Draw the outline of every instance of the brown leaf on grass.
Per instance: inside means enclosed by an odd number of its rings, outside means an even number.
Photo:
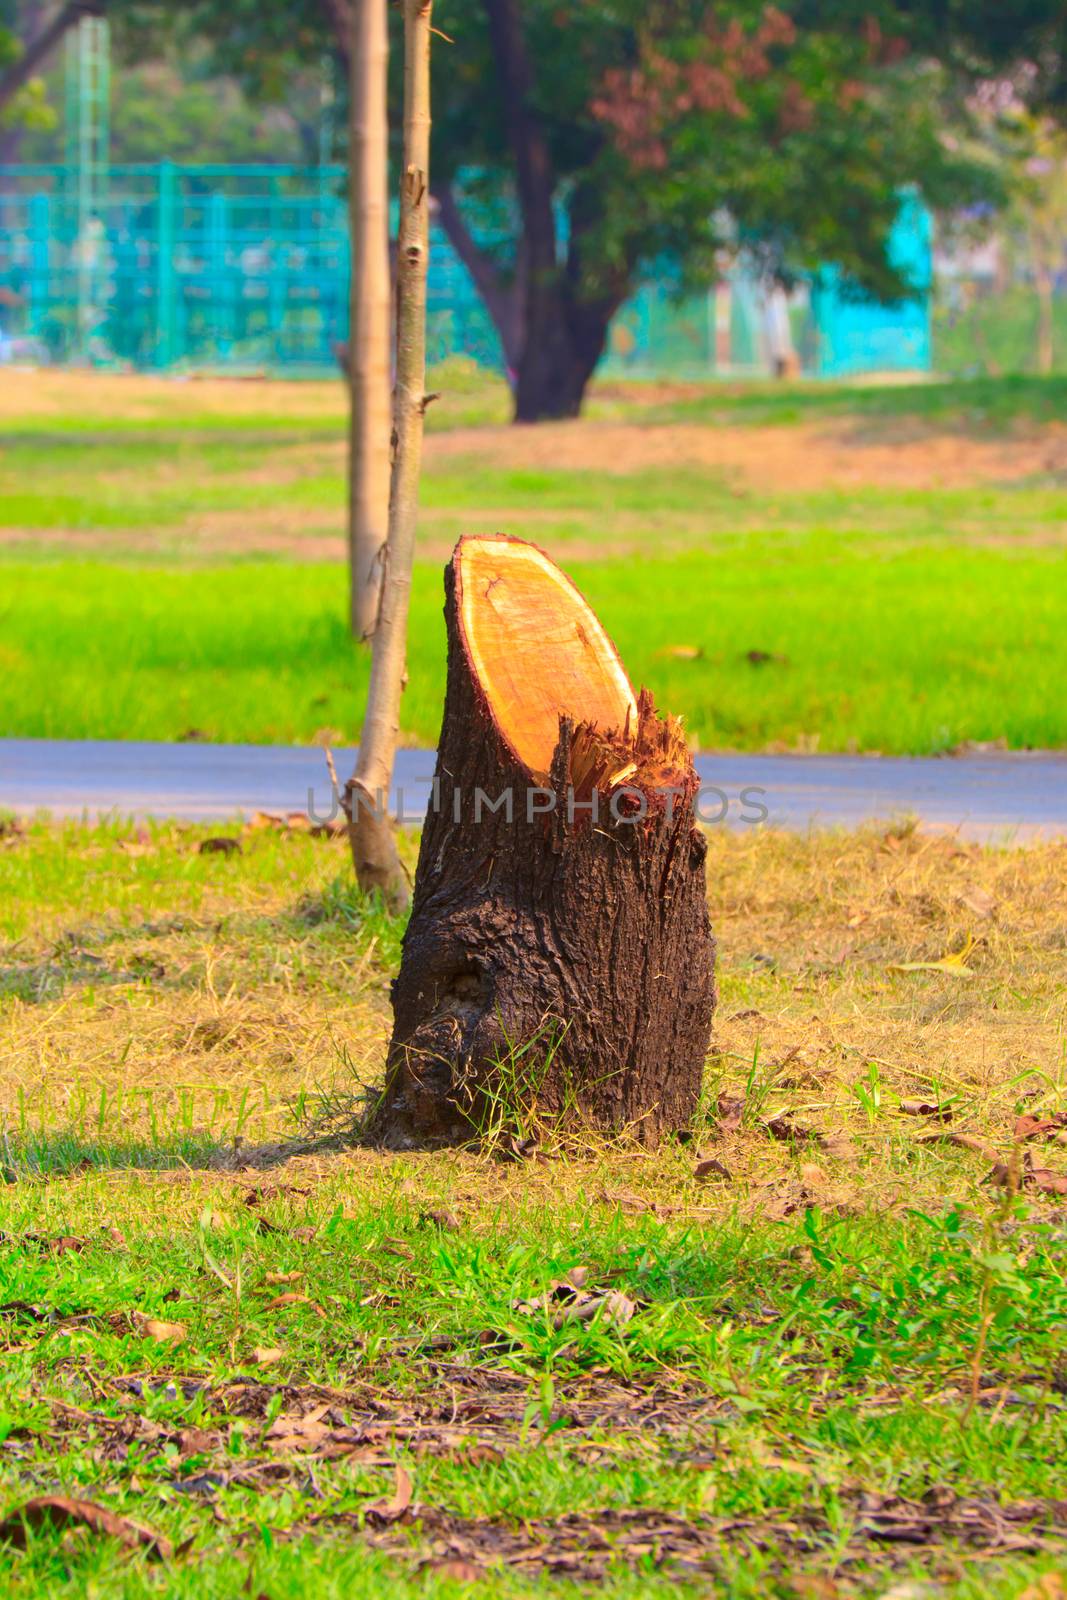
[[[900,1111],[907,1115],[933,1117],[946,1122],[952,1119],[952,1108],[943,1105],[936,1101],[921,1098],[905,1098],[900,1101]]]
[[[1044,1193],[1060,1196],[1067,1196],[1067,1174],[1061,1174],[1045,1168],[1030,1168],[1024,1176],[1024,1181],[1027,1185]]]
[[[1016,1121],[1013,1133],[1014,1140],[1020,1142],[1067,1129],[1067,1112],[1058,1112],[1042,1118],[1036,1118],[1028,1114],[1021,1114]]]
[[[61,1256],[67,1253],[79,1253],[87,1247],[91,1241],[88,1237],[71,1235],[47,1236],[32,1233],[23,1236],[20,1242],[36,1246]]]
[[[255,810],[245,825],[245,832],[261,831],[269,829],[284,829],[286,820],[278,814],[271,813],[260,810]]]
[[[717,1097],[716,1114],[716,1128],[721,1133],[735,1133],[741,1126],[745,1103],[745,1095],[732,1095],[723,1092]]]
[[[485,1570],[473,1561],[457,1557],[446,1557],[421,1563],[417,1570],[421,1573],[429,1573],[461,1583],[472,1583],[480,1581],[485,1575]]]
[[[393,1256],[400,1259],[409,1261],[414,1259],[414,1253],[402,1239],[386,1236],[379,1247],[381,1253]]]
[[[774,1139],[785,1142],[820,1142],[820,1136],[816,1131],[793,1121],[790,1113],[782,1113],[772,1118],[765,1119],[762,1126]]]
[[[243,852],[239,839],[231,836],[214,836],[203,839],[198,846],[198,853],[203,855],[212,854],[234,855]]]
[[[378,1523],[388,1523],[400,1519],[411,1505],[413,1492],[412,1480],[403,1467],[397,1465],[394,1490],[390,1497],[371,1502],[362,1508],[364,1517]]]
[[[846,1134],[836,1133],[817,1136],[817,1142],[820,1149],[828,1156],[841,1162],[852,1163],[856,1162],[856,1148]]]
[[[187,1335],[187,1328],[182,1324],[149,1317],[136,1311],[132,1313],[131,1319],[136,1329],[145,1337],[151,1338],[159,1342],[175,1345],[182,1343]]]
[[[90,1501],[58,1495],[42,1495],[31,1499],[16,1507],[0,1522],[0,1538],[25,1548],[27,1529],[81,1526],[101,1535],[114,1538],[129,1549],[144,1549],[148,1555],[169,1560],[173,1549],[165,1537],[142,1525]]]
[[[283,1414],[276,1419],[263,1436],[264,1441],[272,1451],[280,1453],[311,1452],[317,1449],[332,1431],[330,1424],[321,1420],[330,1409],[330,1403],[325,1403],[306,1415]]]
[[[179,1447],[183,1457],[204,1454],[216,1449],[220,1442],[220,1433],[196,1427],[191,1427],[179,1431]]]
[[[808,1574],[791,1578],[788,1582],[788,1592],[798,1600],[841,1600],[845,1593],[834,1579],[817,1574]]]
[[[585,1322],[600,1317],[604,1323],[620,1327],[630,1321],[637,1309],[636,1303],[620,1292],[614,1291],[589,1292],[584,1288],[589,1276],[589,1268],[576,1267],[563,1278],[552,1283],[544,1294],[529,1300],[512,1301],[512,1309],[522,1315],[531,1316],[552,1312],[552,1326],[558,1330],[569,1322],[578,1321]]]
[[[297,1292],[286,1292],[265,1303],[262,1309],[266,1311],[286,1308],[299,1305],[305,1305],[323,1319],[326,1314],[322,1307],[305,1294]]]
[[[521,1138],[513,1134],[506,1137],[497,1148],[497,1154],[500,1159],[507,1161],[540,1160],[545,1159],[535,1135]]]
[[[248,1190],[244,1196],[244,1204],[248,1207],[253,1208],[258,1206],[265,1200],[287,1196],[308,1197],[311,1193],[310,1188],[303,1188],[290,1185],[256,1185]]]
[[[999,1159],[996,1150],[977,1136],[955,1131],[941,1130],[933,1130],[916,1135],[916,1144],[944,1143],[971,1150],[983,1156],[985,1160],[995,1164]]]
[[[593,1295],[579,1300],[563,1309],[554,1319],[554,1327],[558,1328],[570,1321],[590,1321],[597,1317],[605,1323],[618,1327],[622,1326],[631,1320],[637,1309],[635,1302],[625,1295],[617,1291],[610,1291],[601,1295]]]
[[[266,1366],[274,1364],[284,1357],[284,1349],[279,1346],[266,1347],[258,1346],[251,1351],[251,1358],[254,1364],[260,1366]]]
[[[265,1236],[284,1235],[288,1230],[271,1221],[259,1212],[252,1218],[254,1231]]]
[[[956,895],[957,902],[979,917],[986,918],[992,916],[995,906],[995,902],[993,896],[979,886]]]
[[[732,1182],[732,1175],[726,1166],[717,1160],[708,1158],[699,1162],[694,1170],[694,1177],[700,1181],[706,1181],[710,1179],[717,1179],[727,1182]]]
[[[644,1213],[655,1209],[654,1203],[647,1198],[628,1191],[610,1191],[602,1186],[595,1192],[597,1201],[606,1205],[610,1205],[629,1213]]]
[[[420,1214],[419,1222],[424,1225],[437,1227],[443,1231],[459,1231],[461,1224],[459,1219],[454,1212],[445,1208],[440,1208],[427,1211]]]

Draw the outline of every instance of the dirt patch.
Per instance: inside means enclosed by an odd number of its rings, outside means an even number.
[[[832,1550],[837,1570],[873,1560],[905,1561],[924,1551],[930,1558],[961,1544],[974,1555],[999,1556],[1064,1550],[1067,1509],[1062,1502],[1032,1501],[1002,1504],[992,1500],[964,1499],[945,1489],[934,1489],[919,1502],[871,1492],[846,1497],[854,1528],[845,1545],[817,1511],[804,1509],[789,1517],[691,1518],[647,1508],[602,1508],[592,1514],[572,1513],[553,1519],[524,1519],[520,1522],[457,1517],[430,1506],[412,1505],[393,1528],[362,1527],[359,1514],[342,1513],[309,1520],[311,1526],[346,1525],[358,1528],[375,1546],[397,1556],[416,1557],[423,1568],[475,1580],[489,1567],[535,1578],[548,1575],[588,1582],[603,1581],[614,1568],[659,1569],[684,1577],[722,1573],[724,1551],[762,1550],[779,1567],[793,1557]],[[828,1579],[819,1595],[845,1594]],[[412,1551],[410,1531],[414,1531],[420,1541]]]
[[[1067,473],[1067,426],[1057,425],[996,439],[978,439],[934,432],[874,440],[848,419],[772,427],[750,427],[685,424],[655,426],[583,421],[542,424],[535,428],[458,429],[427,440],[427,463],[464,455],[495,466],[532,470],[584,470],[625,473],[684,466],[714,469],[727,475],[737,486],[767,492],[808,492],[837,488],[878,487],[945,489],[973,487],[975,483],[1006,484]]]
[[[86,417],[120,417],[132,423],[157,419],[178,425],[185,414],[231,416],[235,414],[275,418],[290,413],[302,420],[342,418],[344,410],[344,391],[340,380],[297,382],[259,378],[180,378],[70,371],[66,369],[9,371],[0,390],[0,426],[14,422],[24,429],[27,422],[74,414]]]

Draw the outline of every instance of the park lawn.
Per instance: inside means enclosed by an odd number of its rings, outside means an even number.
[[[683,716],[692,738],[703,748],[820,748],[932,754],[968,741],[1003,740],[1013,746],[1052,747],[1067,744],[1067,584],[1062,553],[937,545],[875,548],[833,533],[740,537],[715,553],[692,551],[656,560],[565,563],[616,640],[633,681],[651,686],[660,704]],[[12,736],[269,742],[356,742],[369,663],[344,630],[344,574],[337,565],[256,560],[190,568],[59,560],[0,563],[0,733]],[[402,729],[405,742],[426,747],[436,743],[443,692],[445,647],[440,567],[421,562],[415,573]]]
[[[403,735],[410,743],[432,745],[438,730],[444,670],[440,566],[461,533],[503,530],[536,540],[572,571],[614,636],[631,675],[681,715],[699,746],[932,753],[976,741],[1047,747],[1067,744],[1067,577],[1061,433],[1045,425],[1063,396],[1062,380],[1010,380],[894,387],[602,385],[584,422],[531,430],[504,429],[501,385],[458,367],[442,374],[425,470]],[[352,742],[358,733],[368,663],[346,636],[343,558],[344,454],[341,388],[333,384],[189,382],[42,372],[15,376],[0,398],[0,736]]]
[[[1017,1597],[1055,1595],[1067,1567],[1063,1490],[1064,1199],[1028,1179],[1018,1193],[987,1181],[995,1158],[1022,1175],[1015,1120],[1065,1109],[1064,844],[1000,853],[898,827],[848,836],[710,832],[709,897],[720,944],[721,998],[701,1120],[692,1140],[648,1152],[593,1143],[578,1130],[540,1125],[534,1105],[515,1105],[515,1132],[539,1131],[543,1159],[503,1162],[491,1148],[406,1156],[362,1150],[354,1138],[364,1089],[380,1078],[400,927],[353,890],[343,842],[273,828],[230,829],[239,851],[200,853],[204,828],[5,825],[0,847],[0,1271],[0,1574],[10,1595],[334,1597],[571,1594],[582,1577],[605,1595]],[[84,1531],[3,1522],[33,1494],[89,1498],[170,1541],[165,1561]],[[570,1291],[552,1286],[582,1268],[585,1292],[612,1295],[588,1321],[564,1316]],[[1055,1129],[1024,1147],[1032,1166],[1067,1173]],[[900,966],[963,950],[970,975]]]

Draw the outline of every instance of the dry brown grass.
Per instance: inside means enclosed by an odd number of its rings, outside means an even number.
[[[1063,1106],[1067,1092],[1067,842],[1000,853],[904,830],[809,836],[714,831],[709,854],[709,895],[718,938],[721,996],[709,1069],[709,1095],[748,1089],[749,1114],[743,1127],[715,1146],[735,1177],[763,1189],[812,1159],[847,1183],[859,1149],[870,1181],[904,1197],[913,1176],[894,1178],[894,1149],[928,1124],[900,1113],[899,1099],[919,1095],[951,1106],[954,1128],[1003,1144],[1019,1106]],[[171,830],[139,858],[149,872],[157,848],[161,870],[152,910],[116,892],[117,911],[101,916],[114,847],[82,838],[101,866],[85,906],[54,890],[37,906],[25,936],[7,948],[1,971],[9,993],[0,1010],[0,1112],[10,1137],[38,1127],[120,1149],[131,1139],[205,1135],[215,1167],[279,1158],[278,1140],[306,1134],[316,1112],[356,1107],[361,1087],[380,1075],[387,1036],[389,962],[380,962],[381,943],[323,914],[322,890],[348,873],[343,845],[295,837],[269,843],[281,865],[264,874],[254,838],[208,887],[173,873],[175,854],[188,855],[188,836]],[[784,1110],[818,1135],[847,1136],[848,1145],[804,1148],[769,1140],[761,1124]],[[366,1164],[366,1156],[307,1146],[292,1159],[324,1176]],[[671,1153],[653,1161],[662,1200],[691,1179],[692,1155]],[[968,975],[891,971],[894,964],[936,959],[969,945]],[[582,1162],[569,1177],[525,1167],[518,1185],[591,1182]],[[60,844],[39,829],[7,850],[46,853]],[[288,1107],[303,1095],[304,1122],[298,1131]],[[618,1174],[634,1176],[632,1152],[618,1157]]]
[[[882,437],[873,438],[848,417],[826,417],[815,423],[792,423],[787,426],[711,426],[680,422],[657,425],[582,420],[539,425],[537,429],[490,428],[456,429],[428,440],[428,462],[466,456],[498,467],[558,470],[591,470],[623,474],[681,466],[712,468],[739,488],[770,492],[802,492],[862,487],[924,490],[970,488],[980,483],[1009,484],[1067,469],[1067,429],[1058,425],[1027,429],[1006,439],[963,437],[929,431],[881,429]]]
[[[343,416],[343,389],[339,379],[297,383],[287,380],[208,378],[179,379],[143,374],[118,374],[60,369],[43,369],[9,374],[0,388],[0,424],[64,418],[76,413],[85,419],[119,417],[132,422],[160,419],[177,424],[188,416],[225,419],[235,414],[274,417],[297,411],[303,420],[314,416],[329,420]]]

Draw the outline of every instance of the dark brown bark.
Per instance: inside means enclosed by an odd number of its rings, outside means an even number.
[[[449,644],[446,702],[431,806],[425,823],[400,971],[391,991],[395,1019],[384,1093],[372,1122],[372,1137],[392,1147],[466,1141],[478,1135],[510,1101],[536,1117],[576,1116],[603,1132],[630,1130],[649,1143],[690,1123],[697,1107],[714,1003],[714,946],[706,904],[704,836],[693,823],[697,779],[677,722],[659,719],[646,692],[639,697],[638,727],[612,733],[569,721],[563,705],[550,774],[532,772],[518,759],[491,710],[461,622],[462,580],[458,550],[446,570],[446,616]]]
[[[586,389],[604,352],[611,320],[622,301],[622,294],[586,303],[565,283],[552,297],[542,297],[528,309],[525,334],[515,390],[515,421],[522,423],[579,416]]]
[[[106,0],[69,0],[26,44],[23,52],[0,78],[0,111],[45,63],[48,57],[70,29],[78,24],[83,17],[104,15],[106,11]]]

